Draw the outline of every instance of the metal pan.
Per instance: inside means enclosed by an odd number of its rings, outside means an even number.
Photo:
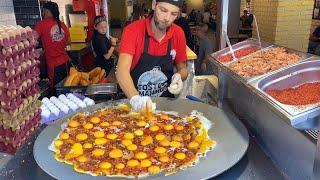
[[[242,50],[248,48],[255,47],[258,49],[260,49],[260,45],[258,41],[258,40],[251,38],[244,41],[242,41],[233,45],[232,46],[233,50],[236,51]],[[222,64],[227,66],[232,63],[236,61],[237,60],[233,60],[228,62],[220,62],[218,59],[218,57],[226,55],[231,55],[230,47],[227,47],[221,50],[211,54],[212,57],[218,62]],[[266,42],[261,42],[261,45],[262,49],[266,48],[271,46],[271,44]],[[252,54],[253,53],[249,54],[238,59],[243,59]]]
[[[295,53],[299,55],[300,57],[300,59],[296,62],[290,65],[289,66],[293,65],[294,65],[301,62],[311,58],[312,56],[311,54],[305,53],[288,48],[280,46],[274,45],[267,48],[263,49],[263,51],[272,49],[273,48],[281,47],[286,49],[288,53]],[[288,66],[284,66],[276,70],[268,72],[264,74],[258,76],[254,76],[247,78],[237,75],[246,82],[250,82],[268,75],[276,71],[286,69]],[[253,56],[255,54],[251,54],[251,55],[246,57],[242,59],[240,59],[229,64],[229,68],[232,64],[235,64],[240,61],[245,61],[249,58]],[[235,72],[230,68],[230,72],[231,70],[234,74],[238,74]]]
[[[200,159],[200,163],[195,166],[191,167],[169,176],[164,176],[164,174],[160,174],[156,176],[152,176],[153,179],[170,179],[174,180],[181,179],[207,179],[216,176],[229,169],[240,160],[245,153],[248,147],[248,134],[245,128],[238,120],[233,117],[232,119],[221,110],[215,107],[205,104],[182,99],[173,100],[165,98],[157,98],[153,99],[157,104],[157,109],[167,111],[177,111],[182,116],[189,114],[193,110],[197,110],[203,113],[207,118],[213,122],[213,126],[208,133],[217,143],[217,145],[214,150],[209,152],[205,158]],[[79,180],[90,179],[108,179],[102,176],[94,177],[84,174],[77,173],[68,165],[57,162],[54,158],[53,152],[48,150],[48,146],[61,130],[61,124],[66,121],[68,117],[66,117],[49,126],[40,134],[35,142],[34,149],[34,157],[39,166],[48,174],[57,179],[75,179]],[[123,102],[128,103],[127,99],[119,101],[99,104],[84,110],[83,111],[91,112],[104,107],[118,104],[118,103]]]
[[[117,85],[113,83],[106,83],[104,84],[99,84],[89,85],[86,90],[85,95],[94,95],[109,94],[113,94],[117,93]]]
[[[252,82],[249,84],[256,89],[262,94],[274,103],[275,105],[284,110],[291,116],[291,120],[293,124],[301,123],[300,120],[306,120],[312,117],[312,114],[319,114],[320,108],[320,103],[301,106],[290,105],[284,104],[278,101],[266,93],[266,89],[284,89],[299,86],[306,83],[316,82],[320,82],[320,60],[318,56],[318,60],[312,60],[298,63],[287,68],[276,72],[258,80]]]

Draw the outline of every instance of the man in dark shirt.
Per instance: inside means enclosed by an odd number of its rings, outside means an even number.
[[[213,69],[209,61],[209,57],[210,55],[213,51],[213,45],[211,41],[208,37],[207,35],[208,29],[208,25],[206,24],[201,24],[197,27],[197,31],[196,34],[199,39],[199,48],[197,56],[197,60],[195,60],[195,74],[198,75],[212,75],[214,74]]]
[[[318,55],[320,55],[320,25],[319,28],[318,26],[310,36],[309,41],[308,52],[311,53]]]
[[[111,37],[110,40],[106,37],[107,28],[107,24],[106,20],[104,16],[97,16],[95,19],[95,28],[94,33],[92,39],[92,47],[94,52],[95,58],[95,62],[96,66],[105,69],[106,75],[107,77],[114,65],[114,60],[112,57],[113,52],[116,45],[116,43],[117,39]]]
[[[194,44],[192,39],[191,32],[190,28],[188,24],[188,20],[186,18],[187,15],[185,13],[181,13],[180,17],[176,20],[175,19],[174,23],[182,28],[184,32],[186,40],[186,43],[189,48],[193,48],[193,46]]]
[[[247,12],[249,11],[245,10],[244,9],[243,14],[240,18],[241,22],[242,22],[242,26],[243,28],[247,28],[252,27],[253,19],[253,15]]]

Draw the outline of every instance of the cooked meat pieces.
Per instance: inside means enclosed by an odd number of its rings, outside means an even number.
[[[279,47],[276,48],[269,49],[261,53],[261,51],[255,53],[255,54],[248,58],[231,65],[230,68],[238,74],[243,77],[248,78],[265,74],[266,73],[276,70],[288,65],[292,64],[296,62],[301,58],[298,54],[292,53],[287,52],[285,48]]]

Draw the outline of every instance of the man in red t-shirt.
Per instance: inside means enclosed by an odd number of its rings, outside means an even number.
[[[57,4],[53,2],[47,2],[43,7],[43,20],[38,22],[35,27],[35,30],[38,34],[42,41],[44,49],[46,60],[48,75],[52,89],[56,84],[62,80],[67,76],[68,69],[67,62],[70,60],[65,49],[68,43],[69,39],[69,33],[68,29],[64,23],[60,21],[59,16],[59,9]]]
[[[116,76],[120,86],[123,91],[130,100],[130,103],[134,111],[143,111],[146,107],[151,108],[151,97],[161,96],[162,97],[174,97],[175,94],[179,94],[182,88],[183,84],[182,80],[186,80],[188,73],[186,63],[186,41],[183,30],[178,26],[173,23],[180,13],[180,8],[183,4],[183,0],[153,0],[152,7],[154,11],[153,15],[143,20],[136,21],[126,27],[123,32],[121,40],[120,53],[118,63]],[[176,68],[176,73],[173,72]]]

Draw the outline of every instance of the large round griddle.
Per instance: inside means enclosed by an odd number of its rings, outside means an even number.
[[[207,179],[219,175],[233,166],[243,157],[248,147],[249,140],[247,131],[243,125],[236,119],[230,120],[225,113],[219,108],[200,103],[182,99],[173,100],[164,98],[157,98],[153,101],[157,103],[157,110],[170,111],[177,111],[181,117],[187,115],[193,110],[196,110],[203,113],[207,118],[213,122],[213,126],[208,133],[217,143],[217,144],[213,151],[209,152],[206,157],[200,159],[200,162],[195,166],[182,170],[175,174],[165,177],[163,173],[155,176],[149,176],[155,179],[170,179],[174,180],[181,179]],[[103,176],[94,177],[86,174],[82,174],[75,172],[71,166],[66,164],[57,162],[54,158],[54,153],[48,150],[48,147],[61,130],[61,124],[67,120],[69,116],[59,120],[53,124],[44,129],[38,137],[34,145],[34,157],[38,165],[48,174],[57,179],[76,179],[78,180],[107,179]],[[128,102],[124,100],[98,104],[82,111],[91,112],[103,107],[115,105],[121,102]]]

